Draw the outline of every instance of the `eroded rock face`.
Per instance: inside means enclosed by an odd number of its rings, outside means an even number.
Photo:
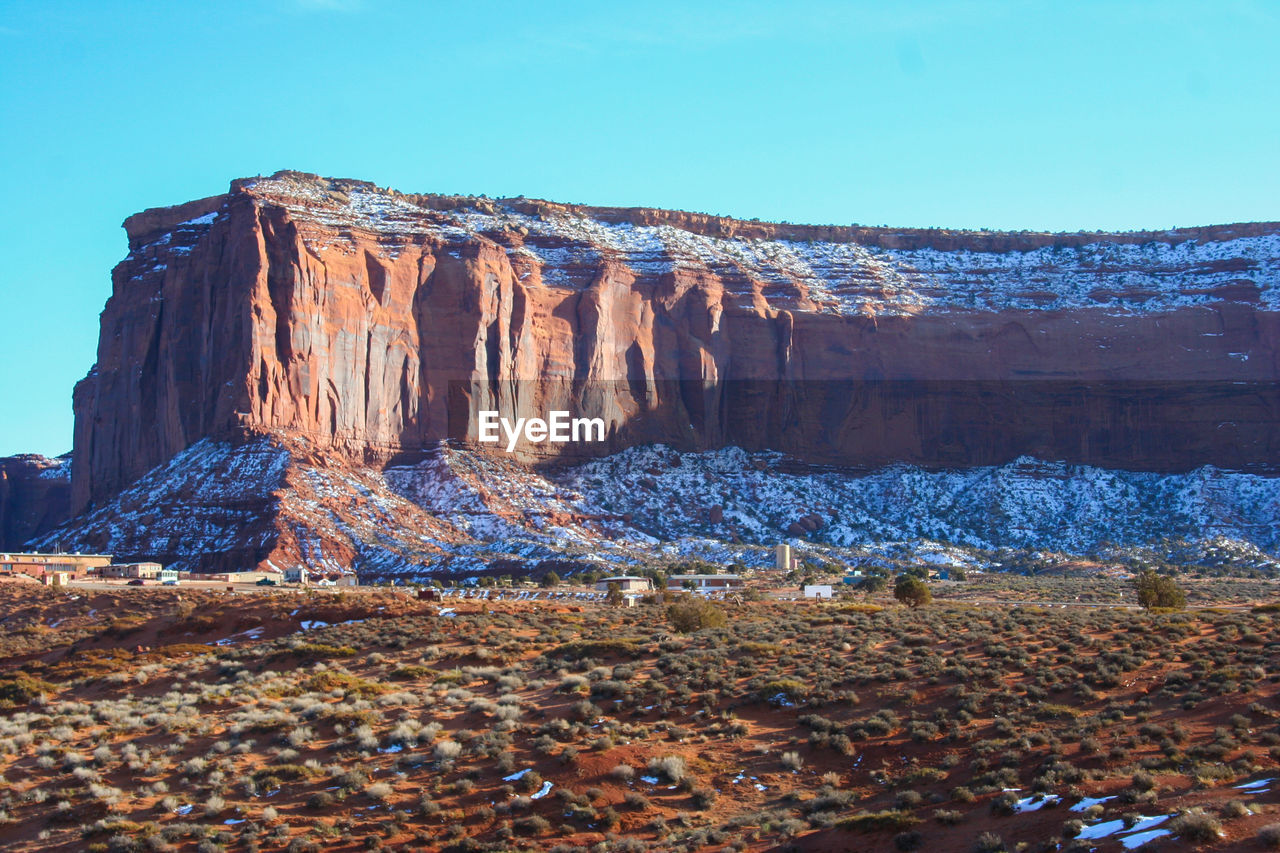
[[[318,449],[306,440],[264,435],[234,442],[203,439],[152,470],[103,505],[33,539],[31,545],[44,551],[59,545],[68,550],[113,554],[118,561],[156,560],[176,570],[206,573],[305,566],[317,571],[339,573],[358,565],[366,573],[396,574],[419,569],[439,560],[443,545],[466,545],[472,538],[390,490],[378,471],[353,463],[342,454]]]
[[[40,455],[25,454],[0,459],[0,551],[8,552],[21,550],[27,541],[67,520],[70,506],[70,464],[67,458],[51,459]]]
[[[458,404],[541,413],[557,407],[606,419],[608,442],[567,450],[602,454],[653,441],[690,451],[728,446],[785,451],[798,464],[870,470],[898,461],[933,468],[1004,464],[1022,455],[1127,470],[1188,471],[1201,465],[1274,473],[1279,463],[1280,225],[1260,224],[1121,235],[985,233],[775,225],[670,211],[575,207],[535,201],[404,195],[356,182],[282,172],[271,178],[236,180],[228,194],[140,214],[127,220],[131,254],[113,272],[113,294],[103,313],[97,365],[77,387],[73,511],[99,504],[201,438],[238,439],[267,432],[296,436],[352,459],[378,465],[430,447],[446,436],[471,438]],[[520,458],[541,461],[567,447],[523,443]]]

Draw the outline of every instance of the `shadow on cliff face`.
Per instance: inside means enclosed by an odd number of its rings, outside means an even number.
[[[521,434],[513,452],[519,461],[568,463],[614,454],[634,445],[659,443],[690,451],[736,446],[749,451],[775,450],[791,456],[798,466],[863,472],[903,463],[933,470],[1001,465],[1023,456],[1107,468],[1161,472],[1185,472],[1206,464],[1226,469],[1271,474],[1280,470],[1280,384],[1269,382],[1200,381],[944,380],[733,380],[717,382],[627,381],[552,384],[547,382],[455,383],[450,386],[449,439],[456,444],[476,447],[481,412],[490,411],[511,424],[563,410],[573,418],[600,418],[605,425],[603,441],[531,439]]]
[[[13,551],[22,549],[26,542],[52,529],[70,518],[70,454],[52,460],[41,455],[26,454],[0,459],[0,551]]]

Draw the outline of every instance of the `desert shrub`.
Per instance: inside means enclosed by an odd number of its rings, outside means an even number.
[[[433,750],[433,754],[436,759],[440,761],[450,761],[459,757],[462,752],[462,745],[452,740],[443,740],[436,743]]]
[[[884,810],[877,812],[869,812],[863,811],[843,819],[836,824],[841,829],[860,832],[872,832],[884,830],[896,830],[905,831],[919,823],[919,819],[908,813],[897,810]]]
[[[918,807],[923,801],[923,797],[919,792],[912,790],[900,791],[895,800],[895,807],[899,809],[910,809]]]
[[[934,811],[933,815],[935,819],[944,824],[949,825],[954,825],[964,820],[964,814],[957,810],[951,810],[939,809]]]
[[[906,831],[896,835],[893,841],[895,849],[901,851],[913,851],[919,849],[923,843],[923,837],[919,831]]]
[[[300,641],[278,650],[270,657],[274,658],[287,657],[294,655],[308,659],[322,659],[344,657],[355,657],[359,652],[354,646],[341,646],[325,643]]]
[[[346,769],[338,767],[333,780],[339,788],[349,792],[362,789],[368,781],[368,776],[363,770],[357,767]]]
[[[586,691],[590,685],[589,681],[585,676],[574,674],[570,674],[563,677],[556,688],[557,692],[568,693],[574,693]]]
[[[1280,849],[1280,823],[1273,823],[1260,828],[1257,833],[1257,839],[1263,847],[1270,849]]]
[[[26,673],[20,672],[11,676],[7,676],[0,680],[0,707],[6,707],[25,704],[40,696],[56,692],[56,686],[31,676]]]
[[[687,773],[687,768],[683,758],[676,755],[669,755],[664,757],[651,759],[648,763],[649,771],[663,780],[676,785],[683,780]]]
[[[1170,831],[1177,837],[1199,843],[1217,840],[1222,830],[1221,824],[1217,817],[1211,813],[1199,808],[1191,808],[1174,819],[1169,825]]]
[[[768,682],[761,687],[757,692],[761,699],[776,704],[800,702],[808,695],[809,689],[803,682],[793,679],[781,679]]]
[[[581,721],[589,721],[598,718],[602,713],[600,708],[587,700],[582,700],[571,706],[571,712],[575,718]]]
[[[667,617],[674,629],[681,633],[690,633],[709,628],[722,628],[728,623],[722,610],[708,600],[695,597],[686,597],[669,606],[667,610]]]
[[[980,834],[975,839],[972,849],[974,853],[1004,853],[1007,849],[1002,837],[993,832],[988,831]]]
[[[548,656],[567,658],[571,660],[582,660],[588,658],[600,658],[612,656],[635,657],[641,649],[638,639],[614,638],[615,639],[582,640],[565,643],[548,653]]]
[[[994,798],[991,804],[991,809],[994,814],[1001,815],[1012,815],[1019,798],[1015,792],[1005,792]]]
[[[780,762],[785,769],[796,772],[802,769],[804,762],[803,757],[797,752],[793,751],[783,752],[780,758]]]
[[[714,803],[717,795],[713,788],[702,787],[692,789],[691,796],[695,807],[699,810],[706,810]]]
[[[1240,799],[1232,799],[1225,804],[1222,812],[1225,817],[1233,819],[1240,818],[1245,816],[1251,814],[1250,810]]]
[[[345,672],[334,670],[328,670],[311,675],[303,683],[304,689],[309,692],[324,693],[341,689],[346,695],[367,699],[375,697],[387,692],[389,688],[381,683],[360,678]]]
[[[536,835],[544,833],[550,830],[551,826],[550,822],[538,815],[530,815],[517,819],[513,824],[513,829],[517,834],[526,835]]]

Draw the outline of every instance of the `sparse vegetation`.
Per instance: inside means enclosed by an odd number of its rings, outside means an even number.
[[[930,603],[932,599],[932,594],[926,582],[920,578],[907,574],[899,575],[894,588],[894,598],[914,609]]]
[[[668,607],[667,616],[673,628],[680,633],[688,633],[704,629],[725,627],[726,617],[721,609],[708,600],[693,596],[687,596]]]
[[[615,609],[604,605],[460,607],[455,618],[429,618],[389,592],[324,615],[327,627],[216,646],[241,618],[209,599],[194,610],[212,625],[179,655],[138,650],[136,636],[115,641],[99,626],[95,648],[70,651],[56,629],[39,634],[44,654],[12,665],[8,672],[41,682],[28,700],[0,712],[0,804],[7,833],[70,849],[95,845],[282,849],[437,846],[481,851],[525,845],[589,849],[603,836],[612,849],[744,848],[761,839],[795,839],[834,849],[1007,849],[1041,840],[1048,804],[1027,818],[1017,804],[1030,795],[1115,797],[1055,818],[1065,840],[1097,822],[1159,811],[1189,844],[1224,826],[1267,847],[1269,817],[1241,782],[1276,775],[1280,746],[1271,711],[1276,697],[1273,615],[1242,608],[1149,613],[1139,610],[935,605],[916,609],[868,604],[718,603],[724,623],[672,633],[661,615],[678,601]],[[29,633],[5,639],[11,659],[33,653]],[[291,600],[253,618],[269,625],[300,604]],[[314,645],[359,650],[340,657],[314,657]],[[126,613],[152,634],[147,612]]]
[[[1144,570],[1133,580],[1139,604],[1146,609],[1180,610],[1186,607],[1187,601],[1185,593],[1174,578],[1166,575],[1161,575],[1151,570]]]

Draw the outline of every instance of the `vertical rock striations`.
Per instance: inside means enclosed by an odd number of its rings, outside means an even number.
[[[1184,471],[1203,465],[1273,472],[1280,456],[1276,385],[1280,364],[1280,228],[1264,224],[1113,235],[962,232],[778,225],[671,211],[580,207],[528,200],[406,195],[357,182],[282,172],[271,178],[237,180],[226,195],[141,213],[126,221],[131,253],[114,271],[95,367],[77,386],[73,511],[99,504],[199,439],[283,432],[373,464],[465,433],[456,405],[493,405],[540,413],[555,405],[606,418],[610,439],[598,454],[657,440],[688,450],[734,445],[785,451],[801,462],[864,470],[900,461],[933,468],[1002,464],[1022,455],[1133,470]],[[520,448],[528,460],[564,449],[546,444]]]

